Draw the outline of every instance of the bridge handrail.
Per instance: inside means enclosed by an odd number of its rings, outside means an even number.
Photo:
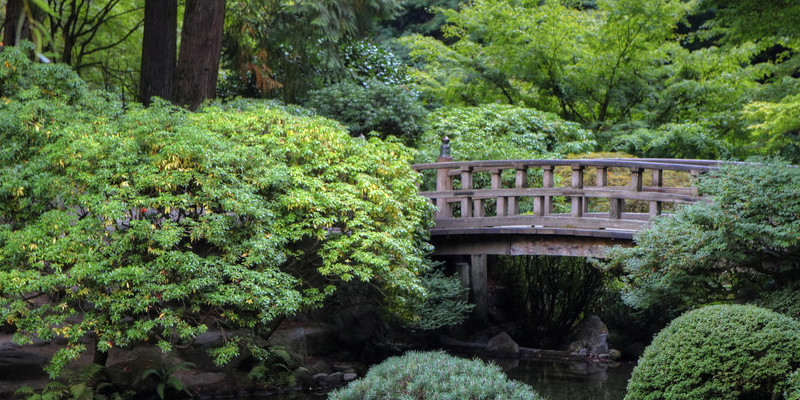
[[[497,227],[507,229],[509,225],[520,227],[586,228],[600,230],[611,229],[638,230],[650,217],[661,214],[663,203],[691,203],[702,200],[694,186],[664,187],[663,171],[688,172],[694,180],[701,174],[718,168],[722,161],[707,160],[653,159],[594,159],[453,161],[445,154],[438,162],[413,165],[415,171],[436,170],[436,191],[419,192],[430,199],[438,208],[436,219],[437,230]],[[625,186],[609,185],[608,178],[610,168],[627,170],[630,176],[630,184]],[[567,187],[555,187],[554,174],[556,167],[568,167],[572,170],[571,181]],[[473,188],[473,173],[491,172],[491,188]],[[554,213],[553,200],[557,195],[570,198],[570,212],[566,214]],[[648,213],[632,213],[625,210],[625,200],[644,202],[648,204]],[[608,212],[589,212],[589,198],[609,200]],[[540,187],[528,187],[528,169],[542,169],[542,182]],[[512,187],[503,187],[503,170],[516,171]],[[533,198],[532,210],[525,213],[519,209],[523,198]],[[591,186],[584,186],[585,174],[592,167],[596,183]],[[487,201],[495,199],[494,215],[487,215]],[[643,185],[644,171],[651,171],[650,185]],[[459,217],[454,217],[453,204],[460,204]],[[460,179],[460,189],[453,188],[454,177]]]
[[[425,163],[412,165],[413,169],[418,171],[434,169],[460,169],[464,167],[471,168],[476,172],[497,168],[511,169],[519,166],[530,167],[553,166],[566,166],[579,165],[587,167],[626,168],[659,169],[664,170],[708,172],[715,169],[724,162],[711,160],[681,160],[659,159],[628,159],[616,158],[614,159],[560,159],[556,160],[536,159],[502,160],[460,161],[449,161],[430,163]]]

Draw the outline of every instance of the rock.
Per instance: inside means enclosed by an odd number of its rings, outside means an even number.
[[[344,374],[340,372],[336,372],[328,375],[323,381],[324,387],[329,388],[340,386],[344,381]]]
[[[610,349],[608,356],[609,359],[615,361],[619,361],[622,357],[622,352],[616,349]]]
[[[317,360],[311,364],[305,367],[314,373],[322,373],[329,374],[333,372],[333,368],[328,363],[323,360]]]
[[[605,324],[601,321],[599,317],[592,315],[585,319],[580,325],[578,329],[578,333],[575,341],[570,344],[569,349],[570,352],[589,355],[594,354],[609,354],[608,339],[608,330]]]
[[[343,362],[334,362],[332,366],[333,370],[337,372],[341,372],[345,373],[350,372],[355,372],[355,368],[352,364]]]
[[[314,373],[306,368],[302,367],[294,370],[292,374],[295,377],[297,385],[303,388],[310,388],[315,387],[315,383],[313,377]]]
[[[309,357],[306,337],[305,328],[301,327],[277,330],[271,334],[267,342],[269,346],[279,346],[285,349],[289,354],[294,365],[303,365]]]
[[[357,375],[356,373],[352,372],[347,372],[343,374],[343,381],[346,382],[350,382],[356,380],[358,376]]]
[[[332,354],[340,350],[340,344],[337,340],[337,334],[336,329],[332,326],[321,324],[316,324],[303,327],[305,337],[307,353],[315,356]]]
[[[487,352],[494,355],[513,357],[519,357],[519,346],[505,331],[491,338],[488,342],[486,349]]]
[[[328,376],[328,374],[324,373],[317,373],[312,376],[312,379],[314,383],[314,387],[324,387],[325,385],[325,381]]]
[[[9,349],[0,351],[0,380],[19,380],[35,378],[44,376],[43,367],[47,361],[47,358],[41,355],[20,350]]]

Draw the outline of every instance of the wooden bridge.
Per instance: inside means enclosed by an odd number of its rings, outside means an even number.
[[[436,163],[418,164],[412,167],[425,176],[425,183],[420,194],[429,198],[438,208],[431,237],[437,256],[471,256],[471,261],[462,265],[461,275],[465,284],[471,286],[479,315],[485,315],[480,299],[485,296],[486,254],[517,255],[550,255],[604,257],[606,247],[614,245],[632,245],[633,235],[643,227],[651,217],[670,211],[677,205],[704,201],[693,184],[700,174],[717,168],[719,162],[706,160],[652,159],[610,159],[453,161],[449,153],[449,146],[447,138]]]

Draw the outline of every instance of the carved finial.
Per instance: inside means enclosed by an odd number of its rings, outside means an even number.
[[[440,159],[441,157],[450,158],[451,156],[450,141],[449,137],[445,135],[442,140],[442,144],[440,150]]]

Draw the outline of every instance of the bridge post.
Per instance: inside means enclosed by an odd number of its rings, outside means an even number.
[[[474,313],[478,320],[485,323],[488,322],[488,285],[487,258],[487,254],[471,254],[470,271],[470,280],[472,297],[475,305]]]
[[[571,185],[572,189],[583,189],[583,178],[584,166],[580,164],[571,164],[572,172],[572,178]],[[582,217],[584,209],[583,207],[583,203],[586,199],[582,196],[571,196],[571,216],[576,218],[578,217]]]
[[[436,192],[451,191],[453,187],[452,183],[452,179],[449,174],[449,170],[445,168],[438,168],[436,176]],[[436,213],[436,218],[452,218],[452,210],[446,198],[437,198],[435,204],[438,209]],[[450,139],[445,135],[442,140],[442,144],[440,148],[440,154],[436,162],[448,162],[453,161],[450,150]]]

